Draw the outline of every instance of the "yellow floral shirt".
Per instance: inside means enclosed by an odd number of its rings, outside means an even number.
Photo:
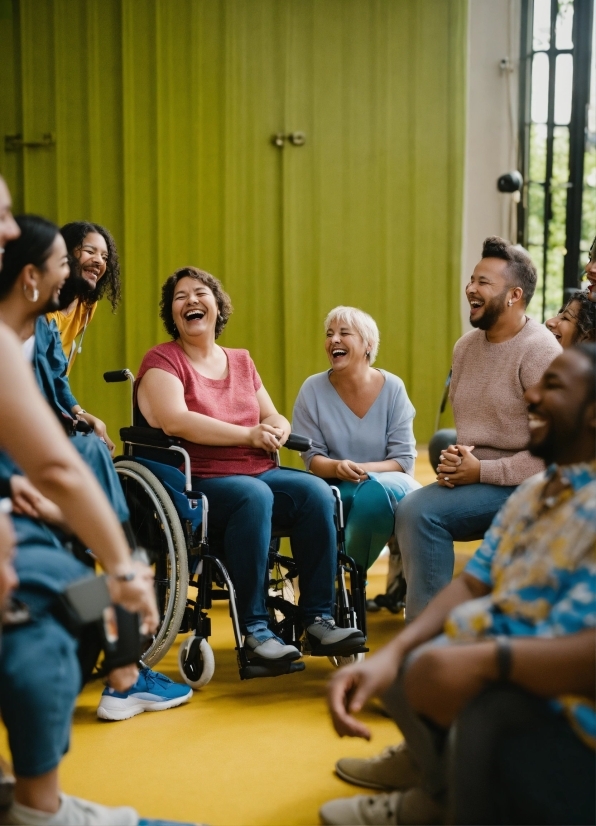
[[[445,632],[454,641],[471,641],[498,635],[556,637],[596,627],[596,462],[563,467],[559,469],[565,487],[557,497],[543,498],[543,490],[556,470],[556,465],[527,480],[516,490],[496,516],[480,547],[464,570],[491,588],[490,595],[455,606],[446,621]],[[553,701],[556,707],[564,710],[577,733],[592,747],[596,747],[596,708],[587,698],[566,696]]]

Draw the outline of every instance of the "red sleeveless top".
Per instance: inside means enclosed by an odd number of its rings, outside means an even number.
[[[225,422],[250,428],[260,424],[260,411],[256,393],[263,386],[248,350],[223,348],[228,360],[228,375],[225,379],[217,380],[204,377],[194,369],[181,347],[175,341],[154,346],[143,358],[135,384],[135,395],[144,374],[151,368],[161,369],[177,377],[183,385],[185,400],[189,411],[196,412]],[[255,476],[276,466],[267,453],[261,449],[243,446],[208,446],[182,440],[181,444],[190,454],[192,476],[208,478],[236,475]]]

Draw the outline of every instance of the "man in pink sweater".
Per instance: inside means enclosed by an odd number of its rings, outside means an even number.
[[[396,512],[396,536],[402,556],[407,584],[406,617],[409,622],[422,611],[435,594],[451,581],[454,562],[453,542],[481,538],[503,503],[521,482],[544,469],[543,462],[528,452],[529,433],[524,391],[539,380],[546,368],[561,351],[560,345],[544,326],[529,318],[525,311],[536,287],[536,271],[528,255],[522,250],[497,237],[489,237],[484,242],[481,261],[477,264],[465,292],[470,306],[470,322],[475,329],[464,335],[454,346],[450,398],[454,414],[458,443],[442,451],[436,483],[413,492],[400,503]]]

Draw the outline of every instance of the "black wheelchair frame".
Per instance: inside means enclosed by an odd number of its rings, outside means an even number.
[[[205,495],[193,489],[189,455],[178,438],[169,436],[159,429],[133,425],[119,430],[125,453],[114,460],[131,512],[131,523],[135,537],[141,546],[160,544],[167,554],[155,554],[151,547],[145,547],[155,568],[157,601],[162,621],[159,629],[143,656],[143,662],[150,667],[159,662],[174,642],[178,633],[194,632],[181,645],[178,656],[179,669],[185,682],[195,689],[207,684],[214,673],[214,656],[208,641],[211,634],[211,621],[207,612],[217,600],[228,600],[234,635],[240,680],[276,676],[303,670],[304,662],[285,662],[255,658],[243,645],[233,584],[223,561],[210,550],[208,538],[208,501]],[[311,653],[301,642],[303,630],[295,603],[278,595],[291,588],[298,571],[294,560],[279,553],[280,539],[288,534],[273,529],[269,557],[269,593],[267,600],[272,630],[287,643]],[[345,552],[343,508],[339,490],[332,486],[335,503],[338,559],[335,618],[337,626],[359,628],[366,639],[366,616],[365,573]],[[139,460],[144,458],[178,467],[184,463],[185,493],[191,509],[202,507],[202,521],[195,532],[189,519],[183,521],[160,480]],[[335,655],[332,650],[325,652],[336,666],[362,658],[369,649],[356,645],[350,654]],[[103,373],[107,382],[130,381],[131,394],[135,377],[128,369]],[[310,446],[310,440],[292,434],[284,446],[303,452]],[[142,503],[144,497],[153,508],[151,520]],[[134,422],[134,408],[131,402],[131,418]],[[190,597],[189,588],[197,592]]]

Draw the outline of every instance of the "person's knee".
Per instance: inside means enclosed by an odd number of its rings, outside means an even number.
[[[395,535],[401,550],[407,549],[407,535],[414,529],[420,525],[421,521],[429,521],[432,515],[431,511],[428,506],[425,495],[425,488],[413,491],[403,498],[399,503],[395,512]]]
[[[335,500],[333,492],[330,485],[322,479],[312,475],[308,475],[304,474],[305,502],[306,505],[319,509],[324,512],[328,512],[333,513],[335,505]]]
[[[236,498],[236,511],[249,513],[251,519],[257,519],[270,520],[273,508],[274,497],[270,488],[262,481],[251,477],[247,477],[238,484],[235,494]]]
[[[465,728],[475,731],[479,728],[486,728],[489,724],[506,727],[512,719],[519,719],[520,716],[529,717],[534,709],[540,702],[537,698],[516,686],[499,684],[490,687],[474,698],[461,712],[458,717],[458,727]]]

